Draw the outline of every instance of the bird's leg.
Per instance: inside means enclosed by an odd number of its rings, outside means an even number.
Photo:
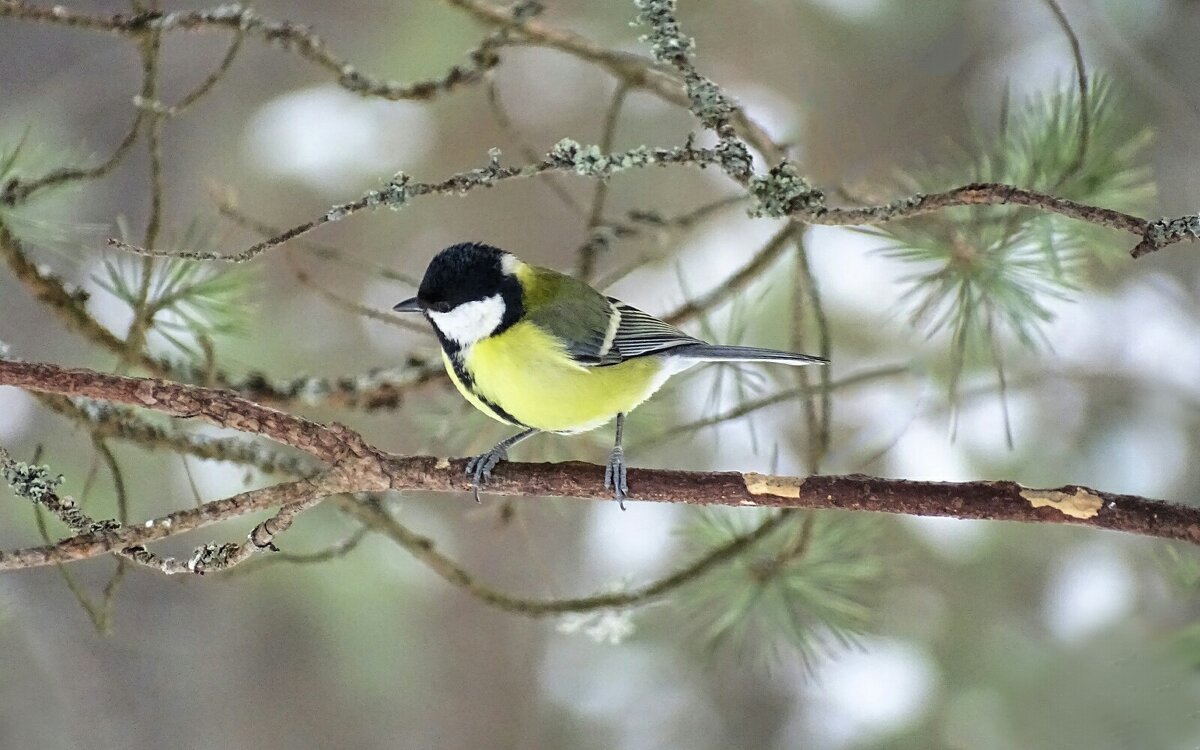
[[[472,476],[472,484],[474,497],[477,502],[481,502],[479,497],[480,487],[490,479],[492,469],[501,461],[507,460],[507,449],[538,432],[535,428],[529,428],[500,442],[487,452],[472,458],[467,462],[466,473]]]
[[[615,443],[606,466],[604,482],[605,489],[611,488],[621,509],[625,510],[624,501],[628,496],[627,471],[622,444],[625,413],[619,413],[616,418],[616,430]]]

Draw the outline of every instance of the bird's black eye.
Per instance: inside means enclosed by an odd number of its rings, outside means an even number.
[[[453,307],[450,302],[443,301],[435,302],[428,305],[428,309],[434,312],[443,313],[449,312]]]

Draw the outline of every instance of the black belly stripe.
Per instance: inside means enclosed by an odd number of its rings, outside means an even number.
[[[455,375],[464,387],[471,392],[474,396],[497,416],[515,426],[526,428],[525,424],[481,394],[476,386],[475,379],[467,369],[461,358],[461,349],[457,346],[452,350],[447,346],[446,352],[454,370]]]

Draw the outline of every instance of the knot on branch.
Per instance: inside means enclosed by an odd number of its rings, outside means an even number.
[[[1200,238],[1200,215],[1190,215],[1172,219],[1165,218],[1149,223],[1146,227],[1142,241],[1134,248],[1131,254],[1135,258],[1185,240],[1192,241]]]
[[[791,163],[785,160],[770,169],[766,175],[756,175],[751,178],[748,188],[756,203],[749,211],[750,216],[757,217],[779,218],[792,215],[802,215],[818,213],[825,208],[825,198],[824,193],[810,184]]]
[[[744,142],[731,138],[723,138],[714,149],[717,159],[722,169],[737,180],[744,184],[753,177],[753,159],[748,148]]]
[[[386,489],[390,487],[391,481],[386,469],[388,461],[386,454],[369,443],[357,431],[333,421],[326,429],[329,435],[339,443],[337,447],[341,454],[332,467],[332,471],[329,475],[333,484],[343,481],[359,484],[363,488],[373,490]]]

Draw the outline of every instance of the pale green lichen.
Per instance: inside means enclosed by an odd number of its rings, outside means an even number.
[[[1200,215],[1191,215],[1173,219],[1163,218],[1150,224],[1147,228],[1145,238],[1157,249],[1188,239],[1192,240],[1200,239]]]
[[[379,192],[381,202],[396,211],[405,204],[409,197],[408,186],[411,178],[403,172],[397,172],[393,177]]]
[[[639,39],[650,45],[653,55],[658,60],[676,65],[690,65],[690,57],[695,48],[694,39],[683,34],[675,16],[676,4],[674,0],[636,0],[635,6],[638,10],[637,22],[647,26],[649,31]]]
[[[692,58],[695,48],[695,39],[683,34],[676,16],[676,0],[636,0],[635,4],[638,10],[637,22],[650,30],[639,39],[649,45],[655,60],[675,67],[682,75],[690,102],[690,109],[704,125],[725,137],[733,133],[728,121],[736,108],[715,82],[696,71]]]
[[[644,145],[627,151],[610,154],[604,154],[597,145],[584,146],[569,138],[564,138],[555,145],[548,156],[548,160],[556,167],[573,170],[578,175],[600,179],[606,179],[619,172],[656,163],[659,157],[657,152],[653,152]]]
[[[227,543],[222,545],[208,544],[196,548],[186,564],[187,569],[194,573],[201,575],[210,570],[218,570],[228,566],[231,558],[238,550],[238,544]]]
[[[19,462],[9,459],[4,461],[3,468],[4,479],[18,496],[24,497],[42,505],[55,498],[57,489],[63,481],[63,475],[53,476],[47,466]]]
[[[757,204],[748,211],[752,217],[764,217],[777,218],[794,215],[812,214],[824,209],[824,194],[809,183],[790,162],[784,161],[769,170],[766,175],[756,175],[751,178],[748,189]]]

